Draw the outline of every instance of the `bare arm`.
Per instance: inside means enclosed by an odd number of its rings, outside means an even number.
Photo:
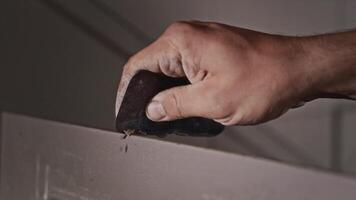
[[[314,97],[322,97],[326,94],[333,94],[345,98],[356,99],[356,31],[349,31],[349,32],[330,34],[299,38],[300,43],[303,45],[306,52],[308,65],[307,73],[314,77],[316,83],[313,84],[314,92]]]
[[[131,77],[139,70],[147,70],[173,77],[186,76],[192,84],[170,89],[162,92],[155,96],[147,108],[147,116],[154,121],[162,121],[171,120],[193,116],[199,116],[209,118],[226,125],[256,124],[273,119],[283,114],[289,109],[311,100],[322,97],[336,97],[356,99],[356,32],[352,32],[306,37],[292,37],[273,35],[258,32],[220,24],[199,22],[179,22],[172,25],[153,43],[133,56],[125,65],[119,88],[117,103],[119,104]]]

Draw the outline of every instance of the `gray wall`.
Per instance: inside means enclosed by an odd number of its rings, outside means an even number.
[[[61,121],[112,130],[114,122],[114,105],[116,89],[122,67],[128,54],[136,51],[161,33],[167,25],[176,20],[193,19],[216,21],[267,32],[294,35],[305,35],[327,32],[356,27],[356,2],[351,0],[318,0],[313,1],[301,0],[276,0],[265,2],[255,0],[221,1],[207,0],[203,2],[196,0],[177,0],[173,1],[155,0],[146,1],[138,0],[123,1],[103,0],[99,1],[108,5],[115,13],[106,10],[106,14],[90,0],[75,1],[65,0],[51,0],[61,6],[54,5],[45,0],[3,0],[0,7],[0,92],[0,109]],[[296,110],[291,111],[279,119],[255,127],[232,127],[227,129],[225,133],[215,138],[209,139],[170,137],[171,140],[255,156],[259,156],[293,163],[334,169],[338,171],[356,173],[356,138],[355,134],[356,104],[350,101],[318,100]],[[148,36],[139,41],[135,35],[123,28],[123,21],[115,14],[119,14],[132,23]],[[336,134],[343,136],[334,138]]]

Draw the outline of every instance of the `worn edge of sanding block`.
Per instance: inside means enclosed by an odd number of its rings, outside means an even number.
[[[213,136],[217,135],[223,131],[224,127],[223,125],[210,119],[199,117],[191,117],[172,121],[162,122],[154,122],[147,118],[146,113],[146,107],[153,97],[160,92],[167,89],[178,86],[190,84],[186,78],[174,78],[144,70],[141,70],[135,74],[129,82],[124,95],[122,94],[117,94],[117,100],[116,104],[121,104],[117,106],[116,127],[117,131],[122,132],[139,133],[147,135],[155,135],[161,137],[171,134],[195,136]]]

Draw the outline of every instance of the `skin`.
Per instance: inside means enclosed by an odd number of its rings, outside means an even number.
[[[206,117],[225,125],[248,125],[261,123],[277,118],[288,110],[301,105],[308,101],[323,97],[343,98],[356,99],[356,32],[352,32],[304,37],[292,37],[268,34],[221,24],[196,21],[192,22],[177,22],[170,25],[162,35],[153,43],[140,51],[129,59],[124,68],[118,91],[117,110],[131,78],[138,70],[147,70],[173,77],[179,77],[186,76],[192,84],[174,88],[162,92],[156,95],[148,106],[146,111],[147,117],[154,121],[165,121],[194,116]]]

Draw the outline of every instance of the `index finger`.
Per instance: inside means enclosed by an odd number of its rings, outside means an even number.
[[[138,71],[142,70],[146,70],[157,73],[162,73],[168,76],[175,77],[180,77],[184,76],[184,71],[182,66],[180,53],[178,51],[175,47],[173,47],[169,40],[164,38],[160,38],[153,43],[147,47],[143,49],[130,58],[124,66],[116,97],[115,116],[117,116],[120,107],[129,83],[132,78]]]

